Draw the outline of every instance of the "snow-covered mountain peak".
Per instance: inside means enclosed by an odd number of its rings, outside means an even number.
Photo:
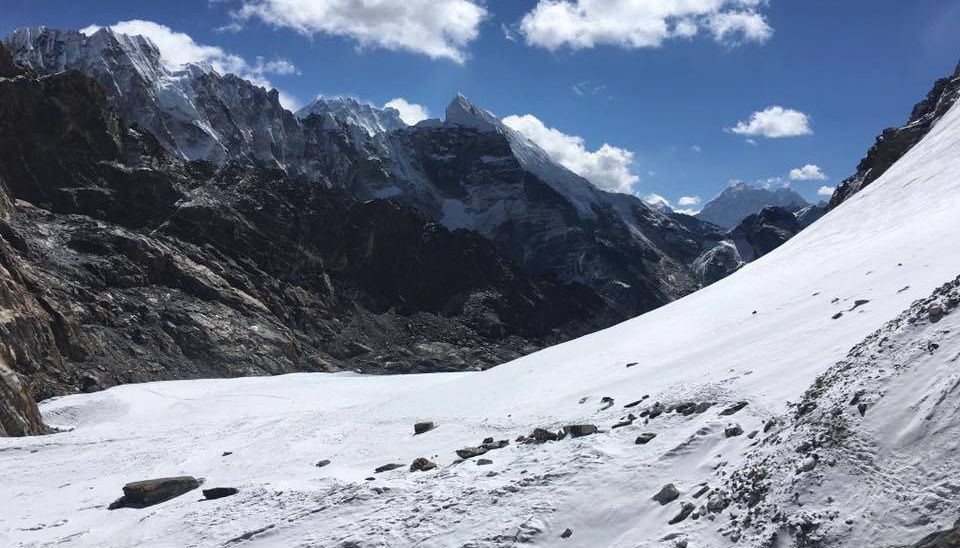
[[[337,96],[333,97],[325,97],[321,96],[295,113],[298,118],[303,119],[314,114],[323,115],[328,113],[350,126],[362,128],[369,136],[403,129],[408,126],[402,121],[399,111],[390,107],[381,109],[352,97]]]
[[[705,205],[703,209],[697,216],[701,219],[729,229],[736,227],[744,218],[759,211],[765,206],[778,206],[790,209],[800,209],[809,205],[805,199],[788,187],[768,188],[754,186],[744,182],[738,181],[730,184],[717,196]]]
[[[85,69],[100,65],[106,65],[112,68],[130,66],[145,80],[156,81],[167,73],[158,47],[146,37],[117,33],[106,27],[88,35],[78,31],[53,29],[41,26],[18,28],[9,35],[5,41],[8,48],[17,55],[20,62],[35,70],[52,72],[75,68]]]
[[[494,132],[498,131],[503,132],[505,127],[499,119],[492,113],[475,105],[466,98],[462,93],[458,93],[448,106],[445,113],[445,124],[477,129],[482,132]]]

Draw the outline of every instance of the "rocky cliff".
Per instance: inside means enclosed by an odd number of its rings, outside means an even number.
[[[842,182],[832,196],[828,206],[828,211],[835,208],[855,194],[868,186],[882,175],[919,142],[953,105],[960,97],[960,64],[952,76],[938,80],[925,98],[914,106],[907,124],[901,127],[885,129],[858,165],[856,173]]]

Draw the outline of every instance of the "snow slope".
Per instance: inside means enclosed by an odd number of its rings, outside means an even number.
[[[960,219],[960,109],[955,106],[916,147],[876,182],[786,244],[736,274],[686,298],[618,326],[479,373],[390,377],[308,374],[281,377],[159,383],[119,387],[100,393],[66,397],[41,404],[47,421],[72,431],[39,438],[0,440],[0,543],[12,546],[348,546],[491,547],[529,542],[533,546],[636,547],[673,545],[676,540],[690,540],[690,546],[729,546],[721,531],[732,515],[667,524],[700,483],[719,484],[718,470],[748,465],[751,438],[724,436],[724,426],[736,421],[749,433],[802,399],[809,386],[864,338],[960,272],[960,246],[954,244]],[[238,486],[238,496],[201,503],[193,493],[145,510],[105,510],[127,481],[184,474],[207,478],[207,486]],[[487,454],[494,464],[480,467],[472,459],[453,466],[456,449],[477,444],[486,436],[510,440],[539,426],[555,427],[582,422],[600,425],[600,434],[540,444],[514,444]],[[912,538],[951,525],[957,516],[927,510],[926,520],[904,518],[916,509],[908,505],[876,513],[891,541]],[[716,405],[700,414],[665,413],[645,424],[609,429],[626,413],[623,404],[651,396],[632,411],[649,409],[653,402],[709,401]],[[918,437],[899,451],[919,450],[915,457],[945,463],[954,442],[935,429],[912,429]],[[416,457],[430,457],[440,468],[423,474],[399,470],[374,475],[373,468],[391,462],[408,464]],[[924,469],[925,481],[909,485],[938,485],[957,474],[956,463]],[[663,507],[650,499],[668,481],[680,488],[680,499]],[[411,428],[416,420],[436,420],[438,429],[414,438]],[[750,404],[732,417],[719,416],[719,410],[742,399]],[[914,388],[940,396],[939,384],[916,381]],[[641,431],[658,434],[648,445],[633,444]],[[960,497],[948,489],[941,493],[955,510]],[[917,420],[898,405],[898,424]],[[616,405],[602,410],[600,397],[614,397]],[[328,467],[314,467],[321,458],[333,461]],[[955,405],[956,394],[942,395]],[[573,536],[559,539],[567,527]]]

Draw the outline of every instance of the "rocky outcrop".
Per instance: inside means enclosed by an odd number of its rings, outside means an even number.
[[[803,230],[794,213],[782,207],[764,207],[760,212],[747,217],[733,230],[728,234],[728,238],[733,241],[742,260],[748,262],[755,260],[774,250]]]
[[[842,182],[831,197],[827,210],[832,210],[875,181],[927,135],[932,128],[960,97],[960,64],[952,76],[938,80],[926,97],[913,108],[907,124],[901,127],[885,129],[859,164],[856,173]]]

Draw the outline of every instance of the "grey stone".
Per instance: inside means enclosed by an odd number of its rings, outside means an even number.
[[[155,505],[175,498],[200,487],[202,481],[190,476],[160,478],[129,483],[123,487],[124,496],[110,505],[109,509],[126,508],[143,508]]]
[[[644,433],[638,436],[635,441],[635,444],[640,445],[644,445],[650,442],[656,437],[656,433],[651,433],[647,432],[649,433]]]
[[[652,499],[662,505],[666,505],[675,500],[679,497],[680,493],[674,484],[670,483],[665,485]]]

